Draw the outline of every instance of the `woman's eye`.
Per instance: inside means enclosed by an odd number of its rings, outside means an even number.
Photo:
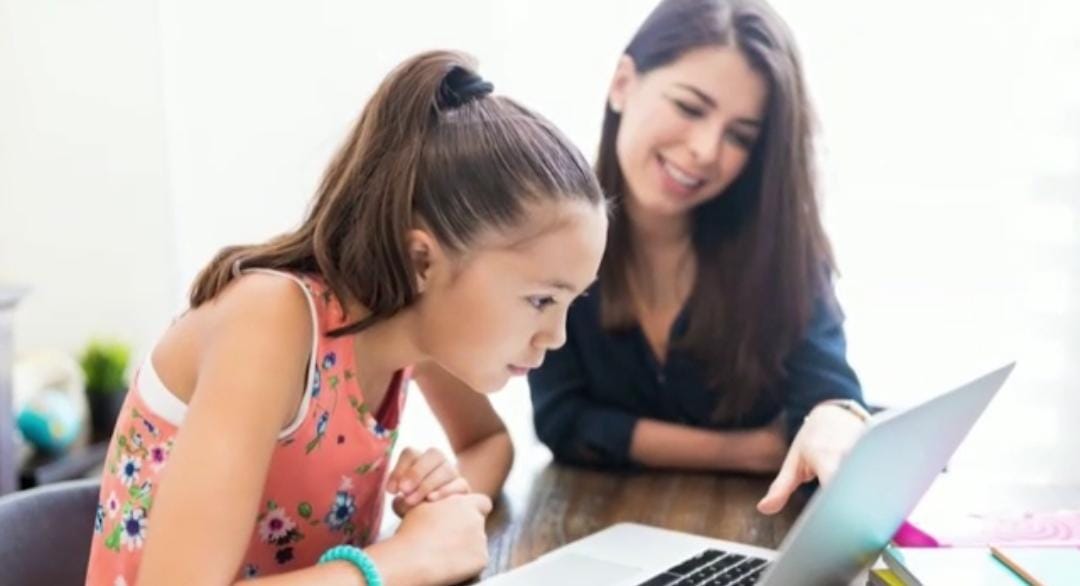
[[[672,100],[678,109],[686,116],[690,118],[699,118],[704,115],[704,111],[701,109],[678,100]]]
[[[733,132],[729,132],[727,135],[729,141],[738,146],[745,149],[750,149],[754,144],[756,140],[756,137],[743,133]]]
[[[526,298],[528,303],[535,309],[538,311],[542,311],[547,307],[555,303],[555,299],[550,296],[531,296]]]

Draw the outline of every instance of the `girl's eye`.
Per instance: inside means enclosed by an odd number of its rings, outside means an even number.
[[[688,118],[700,118],[704,115],[704,111],[701,109],[678,100],[672,100],[678,109]]]
[[[527,302],[535,309],[538,311],[542,311],[547,307],[555,303],[555,299],[550,296],[531,296],[526,298]]]

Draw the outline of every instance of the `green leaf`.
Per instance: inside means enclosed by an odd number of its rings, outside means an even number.
[[[122,523],[117,523],[110,534],[106,539],[105,544],[106,548],[115,552],[119,552],[120,547],[122,527]]]
[[[360,466],[356,468],[355,473],[358,474],[365,474],[369,472],[373,466],[373,464],[369,463]]]
[[[306,445],[305,452],[306,454],[310,454],[319,444],[323,436],[319,435],[313,439]]]
[[[310,503],[304,501],[299,504],[298,509],[298,513],[301,518],[306,519],[310,518],[312,511],[312,507]]]
[[[125,379],[125,374],[130,356],[130,349],[127,344],[112,340],[96,339],[90,341],[78,359],[85,378],[85,387],[88,393],[121,393],[126,391],[127,385]]]
[[[279,507],[278,506],[277,503],[273,500],[269,500],[267,503],[267,509],[268,511],[272,511]]]

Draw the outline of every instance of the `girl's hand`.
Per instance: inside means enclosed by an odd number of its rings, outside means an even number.
[[[390,541],[402,546],[400,553],[419,574],[422,584],[456,584],[478,575],[488,562],[487,538],[485,531],[485,518],[492,508],[492,503],[487,495],[475,494],[451,495],[435,502],[423,502],[412,508],[404,518],[395,536]]]
[[[389,476],[387,484],[387,491],[395,496],[392,506],[396,514],[403,517],[412,509],[423,502],[433,502],[457,494],[467,494],[471,492],[471,488],[455,467],[439,450],[432,448],[421,453],[407,447],[402,452],[394,469]]]
[[[865,422],[858,416],[840,406],[825,403],[819,405],[811,411],[788,451],[780,470],[765,496],[757,505],[758,510],[765,514],[774,514],[782,510],[793,492],[802,484],[817,478],[823,484],[828,484],[844,456],[849,452],[866,427]]]

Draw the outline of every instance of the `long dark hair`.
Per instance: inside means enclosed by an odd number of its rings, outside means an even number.
[[[604,198],[590,166],[571,142],[548,121],[506,97],[488,95],[493,87],[477,75],[472,57],[457,52],[437,51],[420,54],[402,63],[381,83],[328,168],[305,220],[297,229],[262,244],[226,247],[200,272],[189,295],[192,308],[213,299],[237,274],[237,267],[264,267],[320,274],[338,299],[360,302],[371,315],[330,333],[340,335],[356,332],[390,316],[413,303],[418,294],[415,273],[406,248],[405,235],[420,220],[449,251],[462,251],[484,227],[511,228],[524,220],[526,202],[550,199],[575,199],[603,205]]]
[[[812,169],[812,115],[792,34],[781,19],[763,0],[663,0],[646,19],[625,50],[639,74],[670,64],[690,50],[710,46],[736,47],[769,85],[763,129],[740,176],[720,195],[693,210],[692,243],[697,259],[697,275],[688,301],[689,329],[673,343],[702,362],[709,384],[724,394],[715,416],[736,421],[761,393],[772,393],[785,374],[785,358],[804,334],[815,302],[823,296],[835,267],[830,246],[821,224]],[[601,185],[615,203],[601,275],[602,322],[608,330],[626,329],[636,323],[628,281],[635,252],[624,201],[627,186],[614,149],[621,116],[606,106],[596,169]]]

